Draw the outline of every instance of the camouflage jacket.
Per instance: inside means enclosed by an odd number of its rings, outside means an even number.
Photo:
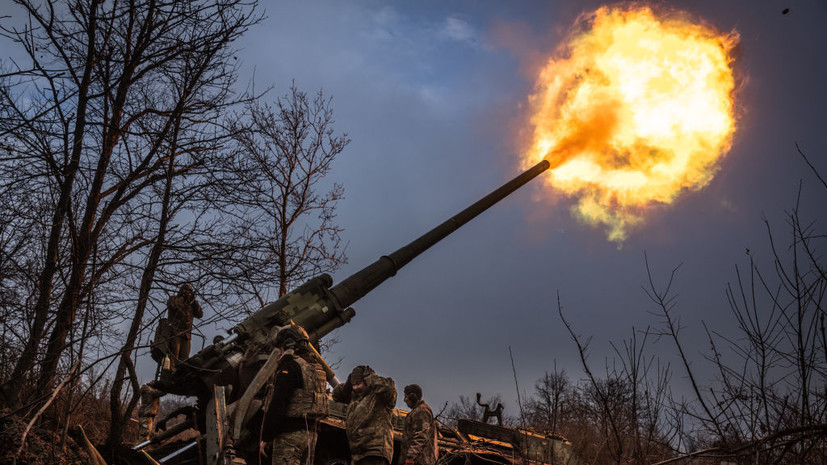
[[[179,335],[190,337],[189,333],[192,328],[193,318],[203,318],[203,313],[200,304],[194,300],[188,302],[183,296],[175,295],[169,298],[167,303],[168,311],[168,323],[173,330],[180,333],[186,333]]]
[[[362,398],[355,398],[350,391],[351,387],[349,383],[340,384],[333,391],[333,400],[348,404],[346,411],[346,430],[353,464],[366,456],[378,456],[385,457],[390,464],[393,457],[393,441],[392,412],[396,402],[396,388],[392,379],[373,374],[364,378],[369,390]]]
[[[422,400],[406,415],[399,459],[400,464],[410,459],[417,465],[434,465],[438,457],[437,438],[437,430],[431,408]]]

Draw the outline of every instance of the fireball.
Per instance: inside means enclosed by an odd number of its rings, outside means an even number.
[[[524,168],[545,159],[552,165],[545,179],[547,185],[576,199],[573,209],[577,217],[590,224],[605,226],[609,240],[620,243],[628,237],[629,230],[642,222],[645,212],[654,206],[672,203],[681,193],[701,189],[712,180],[731,145],[735,127],[733,92],[735,87],[732,52],[739,39],[736,33],[722,34],[709,27],[675,17],[660,18],[648,7],[622,8],[602,7],[585,19],[583,29],[571,36],[563,48],[541,70],[532,98],[534,140],[523,161]]]

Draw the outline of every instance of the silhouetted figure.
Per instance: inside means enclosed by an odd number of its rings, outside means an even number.
[[[191,334],[194,318],[203,318],[203,313],[200,305],[195,299],[195,291],[191,284],[183,284],[180,288],[178,294],[170,297],[167,304],[168,310],[168,321],[172,334],[167,343],[167,351],[176,367],[178,362],[182,360],[186,360],[189,356],[191,341]]]
[[[493,410],[491,410],[489,404],[481,403],[481,393],[477,393],[477,401],[478,405],[484,407],[482,422],[484,423],[488,423],[489,418],[494,417],[497,419],[498,425],[503,426],[502,413],[504,408],[502,404],[498,403],[497,407]]]

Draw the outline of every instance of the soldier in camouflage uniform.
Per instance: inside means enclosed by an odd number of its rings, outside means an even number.
[[[356,366],[349,376],[347,382],[336,386],[333,392],[333,400],[348,404],[346,412],[346,429],[353,465],[390,465],[393,455],[392,411],[396,402],[395,384],[392,379],[378,376],[369,366]]]
[[[312,465],[317,435],[318,422],[328,414],[328,399],[326,391],[326,376],[320,363],[307,347],[309,335],[299,326],[291,325],[280,330],[275,339],[275,345],[279,350],[280,356],[272,392],[267,400],[259,453],[266,456],[266,443],[271,442],[272,465],[300,465],[304,463]]]
[[[194,318],[202,318],[203,314],[201,306],[195,299],[195,293],[193,287],[189,284],[183,284],[180,288],[178,294],[170,297],[167,304],[168,310],[168,323],[174,335],[167,342],[167,350],[175,365],[179,361],[189,358],[191,336],[191,332]]]
[[[434,465],[438,457],[437,430],[432,411],[422,398],[422,390],[419,385],[413,384],[404,387],[404,400],[407,406],[411,409],[405,419],[404,429],[399,459],[400,465]]]
[[[140,387],[140,407],[138,411],[139,435],[140,439],[149,439],[154,429],[156,419],[160,405],[160,399],[165,393],[154,388],[153,383],[148,383]]]

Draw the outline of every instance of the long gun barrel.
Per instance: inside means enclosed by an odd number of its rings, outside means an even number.
[[[173,374],[172,380],[162,381],[160,388],[171,393],[185,395],[198,395],[207,394],[212,384],[232,384],[234,373],[229,369],[235,368],[243,357],[245,346],[252,340],[265,341],[273,328],[293,322],[303,327],[314,343],[335,329],[347,323],[356,313],[350,306],[386,280],[396,274],[398,270],[429,248],[549,168],[550,162],[543,160],[454,216],[393,253],[384,256],[332,287],[332,277],[324,274],[310,280],[249,316],[233,328],[231,337],[207,347],[183,363]]]
[[[347,278],[330,290],[342,308],[349,306],[375,288],[387,279],[395,275],[398,270],[429,248],[543,172],[550,167],[548,160],[544,160],[539,163],[444,222],[405,246],[390,254],[379,258],[378,260]]]

